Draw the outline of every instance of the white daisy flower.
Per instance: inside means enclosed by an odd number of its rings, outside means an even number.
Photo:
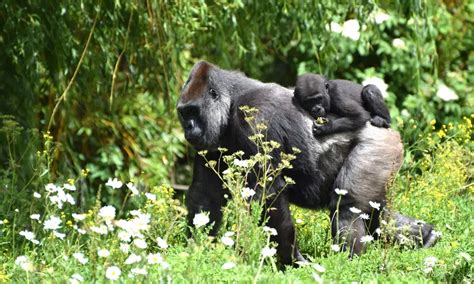
[[[168,248],[168,244],[167,244],[166,240],[162,239],[161,237],[157,237],[157,242],[158,246],[162,249],[166,249]]]
[[[369,200],[369,205],[373,208],[377,210],[381,210],[380,209],[381,204],[376,202],[370,201]]]
[[[31,214],[30,217],[32,220],[39,220],[40,218],[40,214]]]
[[[377,24],[380,24],[390,19],[390,15],[386,13],[382,10],[377,10],[376,12],[372,14],[370,18]]]
[[[72,213],[72,215],[70,216],[72,216],[74,220],[79,221],[81,221],[85,219],[86,218],[86,214],[80,214]]]
[[[79,274],[75,273],[77,274],[73,274],[69,280],[70,284],[75,284],[80,283],[84,281],[83,277]]]
[[[147,244],[145,240],[141,239],[134,239],[133,244],[138,248],[143,249],[147,248]]]
[[[70,191],[76,191],[76,189],[75,185],[67,183],[63,185],[64,188]]]
[[[58,232],[59,231],[53,231],[53,235],[58,238],[62,240],[64,240],[64,239],[66,235],[66,234]]]
[[[347,190],[343,189],[336,188],[335,190],[336,194],[343,196],[347,194],[348,192]]]
[[[98,226],[100,227],[94,226],[90,227],[90,229],[91,231],[101,235],[103,235],[107,234],[108,231],[107,226],[103,225]]]
[[[73,256],[78,262],[82,264],[86,264],[88,261],[88,260],[84,255],[83,253],[79,252],[75,253],[74,252]]]
[[[124,253],[128,253],[130,249],[130,245],[126,243],[121,243],[119,249]]]
[[[113,189],[117,189],[122,187],[123,183],[119,180],[116,178],[113,179],[109,178],[106,184],[106,186],[112,187]]]
[[[147,270],[144,268],[133,268],[132,270],[131,268],[131,273],[135,275],[147,275]]]
[[[402,41],[404,40],[400,38],[396,38],[392,40],[392,46],[393,46],[398,49],[405,49],[406,45],[404,41]]]
[[[149,253],[147,257],[148,264],[159,264],[163,262],[163,259],[160,253]]]
[[[424,259],[424,263],[426,267],[433,267],[437,264],[435,263],[439,260],[437,258],[433,256],[430,256]]]
[[[264,247],[261,252],[261,253],[264,258],[267,257],[271,257],[275,255],[276,254],[276,250],[275,248],[265,247]]]
[[[170,266],[169,263],[168,263],[164,261],[161,263],[161,267],[165,270],[169,269]]]
[[[349,210],[353,213],[358,214],[362,212],[361,210],[355,207],[351,207]]]
[[[246,168],[249,166],[249,160],[242,160],[234,159],[233,164],[239,167]]]
[[[104,258],[108,257],[109,255],[110,257],[110,251],[106,249],[99,249],[97,252],[99,257]]]
[[[152,201],[156,201],[156,199],[157,199],[155,194],[149,193],[145,193],[145,195],[147,199]]]
[[[107,220],[112,220],[115,218],[116,214],[116,209],[112,206],[108,205],[110,206],[105,206],[100,209],[98,215],[104,219]]]
[[[339,23],[335,22],[331,22],[329,26],[325,27],[332,32],[337,33],[342,33],[343,28],[342,27]]]
[[[131,234],[127,231],[121,231],[118,233],[118,237],[121,241],[126,242],[130,241],[131,239]]]
[[[130,182],[126,184],[127,188],[132,192],[132,195],[138,195],[139,193],[139,192],[136,186],[131,182]]]
[[[459,98],[458,96],[453,89],[450,88],[443,84],[440,84],[436,93],[436,96],[440,98],[441,100],[446,101],[451,101],[456,100]]]
[[[355,41],[357,41],[360,37],[360,26],[358,20],[354,19],[350,19],[350,20],[344,22],[342,28],[342,32],[341,34],[345,37],[349,38]]]
[[[197,229],[198,228],[201,227],[209,223],[210,222],[209,215],[208,213],[199,213],[195,215],[193,219],[193,223]]]
[[[224,270],[226,270],[234,268],[237,265],[233,262],[227,262],[223,264],[221,268]]]
[[[30,272],[34,271],[34,266],[30,259],[26,256],[22,255],[23,256],[18,256],[15,261],[15,263],[18,267],[19,265],[21,269],[25,271]]]
[[[45,185],[45,190],[51,193],[58,191],[59,188],[55,185],[51,183]]]
[[[461,252],[458,254],[468,262],[470,262],[472,258],[471,257],[468,253],[464,252]]]
[[[24,237],[26,238],[24,239],[30,240],[30,241],[35,239],[35,234],[33,232],[26,230],[22,230],[24,231],[20,231],[19,234],[20,235]]]
[[[136,263],[141,261],[142,259],[143,258],[139,255],[137,255],[133,253],[132,254],[131,253],[125,261],[125,262],[123,263],[128,265]]]
[[[49,219],[44,221],[43,228],[46,230],[56,230],[60,228],[61,227],[60,224],[62,223],[61,219],[55,216],[51,216]]]
[[[277,232],[276,229],[268,227],[269,226],[265,226],[264,225],[263,230],[266,232],[273,236],[279,235],[278,234]]]
[[[370,218],[368,214],[362,213],[364,214],[360,214],[360,218],[364,220],[369,220]]]
[[[369,235],[368,235],[361,237],[360,241],[363,243],[368,243],[374,240],[373,236]]]
[[[242,188],[241,194],[242,198],[246,199],[251,197],[256,194],[255,190],[251,189],[247,187],[243,187],[245,188]]]
[[[108,267],[106,271],[106,275],[105,275],[107,279],[114,281],[118,279],[120,279],[119,278],[121,274],[121,269],[116,266],[110,266],[112,267]]]
[[[234,245],[234,241],[233,239],[229,237],[224,236],[221,238],[221,242],[225,245],[228,246],[232,246]]]

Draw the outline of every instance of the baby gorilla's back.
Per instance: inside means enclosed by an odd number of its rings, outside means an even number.
[[[389,111],[385,104],[381,91],[374,85],[368,84],[370,85],[365,86],[346,80],[342,80],[332,80],[328,81],[328,92],[334,105],[331,103],[331,111],[343,116],[351,111],[346,108],[353,107],[353,103],[360,105],[367,111],[370,113],[371,119],[370,117],[371,124],[378,127],[389,128],[390,126],[391,119]],[[348,105],[343,104],[345,100]]]

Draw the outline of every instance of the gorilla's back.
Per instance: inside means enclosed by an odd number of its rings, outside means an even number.
[[[264,84],[246,92],[234,100],[231,112],[232,122],[239,125],[230,125],[231,131],[228,136],[227,147],[231,149],[233,145],[248,145],[242,149],[232,149],[235,150],[242,150],[247,153],[255,153],[256,147],[247,139],[251,130],[239,108],[246,105],[258,109],[257,120],[266,124],[268,128],[266,139],[278,142],[281,146],[280,150],[286,153],[292,153],[294,148],[298,148],[301,152],[292,163],[294,168],[283,173],[298,181],[293,187],[297,190],[288,189],[293,191],[289,198],[291,202],[303,207],[312,208],[325,207],[329,201],[329,191],[331,191],[335,180],[344,162],[349,155],[360,157],[355,159],[362,165],[368,161],[372,163],[380,164],[380,169],[385,169],[386,174],[381,175],[380,181],[384,180],[387,174],[392,173],[394,168],[398,169],[402,159],[402,149],[399,134],[393,130],[374,127],[369,123],[363,128],[357,131],[324,136],[315,138],[312,132],[313,118],[293,100],[293,91],[275,84]],[[387,158],[392,161],[388,167]],[[373,171],[373,165],[367,168]],[[367,176],[360,176],[361,180]],[[277,162],[279,157],[274,157]],[[366,158],[372,156],[371,160]]]
[[[297,190],[290,195],[290,201],[300,206],[311,208],[324,207],[328,202],[328,192],[331,188],[338,171],[350,149],[352,141],[355,136],[353,133],[334,135],[317,139],[312,135],[312,118],[294,100],[292,91],[275,84],[265,84],[265,87],[260,86],[243,94],[235,99],[232,105],[230,121],[235,124],[228,126],[227,141],[223,144],[232,151],[241,150],[247,153],[255,153],[257,150],[255,146],[248,138],[252,134],[243,114],[239,109],[242,106],[249,106],[258,109],[257,121],[265,123],[268,128],[266,132],[266,139],[278,142],[281,146],[279,150],[286,153],[292,153],[294,148],[300,149],[301,153],[297,154],[297,158],[292,162],[293,168],[283,173],[297,181]],[[278,151],[273,157],[275,162],[279,161]],[[234,149],[232,145],[240,145],[241,149]]]

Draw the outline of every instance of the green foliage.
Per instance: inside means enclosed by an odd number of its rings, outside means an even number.
[[[175,160],[184,157],[183,137],[174,112],[175,102],[190,67],[199,59],[207,59],[225,68],[239,69],[258,79],[293,85],[297,75],[306,72],[318,72],[333,78],[344,78],[359,81],[375,76],[384,80],[388,86],[387,102],[395,119],[414,119],[421,130],[434,118],[441,123],[447,124],[473,112],[472,87],[474,80],[472,68],[474,41],[471,17],[474,5],[468,1],[445,1],[389,2],[365,1],[361,4],[353,1],[182,1],[174,2],[150,1],[142,3],[105,0],[97,2],[85,1],[51,3],[47,1],[18,1],[6,0],[0,5],[0,58],[0,95],[4,103],[0,107],[0,113],[11,115],[25,129],[50,130],[53,140],[61,144],[53,166],[53,177],[58,173],[77,175],[83,169],[89,168],[88,184],[96,184],[112,174],[127,179],[142,173],[147,181],[157,185],[174,177]],[[444,101],[435,95],[441,82],[456,91],[458,100]],[[17,143],[17,151],[24,151],[31,161],[39,144]],[[404,135],[406,142],[414,143],[418,133]],[[333,24],[340,24],[342,32],[332,29]],[[26,175],[21,181],[25,183],[30,178]]]
[[[262,198],[247,203],[248,197],[259,196],[285,168],[291,167],[292,155],[282,153],[283,163],[274,166],[270,157],[278,147],[274,142],[263,143],[265,128],[261,123],[252,124],[257,133],[252,136],[261,151],[245,160],[239,152],[222,157],[228,166],[221,177],[231,198],[224,209],[223,225],[216,238],[207,236],[210,227],[203,226],[209,221],[193,221],[204,225],[192,230],[193,239],[187,239],[186,232],[185,209],[173,196],[173,190],[166,186],[156,187],[147,193],[137,180],[126,185],[106,183],[105,188],[124,194],[127,205],[105,206],[100,205],[100,189],[95,206],[84,208],[77,207],[80,197],[78,188],[87,173],[73,180],[52,184],[39,177],[34,181],[36,194],[29,197],[28,209],[21,207],[2,218],[0,225],[0,280],[16,283],[43,281],[66,282],[79,275],[86,282],[106,282],[111,276],[109,270],[116,265],[121,271],[120,280],[125,283],[138,281],[213,282],[273,282],[277,283],[321,281],[346,282],[350,281],[409,282],[431,281],[436,282],[469,282],[473,280],[472,257],[474,253],[472,239],[472,208],[473,186],[469,184],[472,156],[465,136],[472,134],[472,121],[466,118],[463,124],[447,128],[448,137],[440,134],[442,130],[428,132],[423,140],[440,139],[429,148],[419,163],[421,174],[406,184],[412,172],[406,171],[396,180],[391,192],[390,207],[435,224],[443,237],[433,248],[413,250],[383,241],[387,232],[382,230],[382,241],[368,243],[368,252],[349,261],[347,253],[337,253],[331,245],[327,212],[317,212],[301,209],[293,209],[301,251],[312,262],[300,268],[288,268],[284,271],[276,269],[274,257],[264,257],[261,253],[264,247],[274,247],[269,241],[273,229],[261,227],[261,211],[269,209]],[[51,137],[45,135],[45,151],[35,171],[47,172],[54,149],[51,144]],[[250,173],[257,173],[258,186],[253,193],[245,185]],[[17,201],[18,197],[2,193],[5,198],[3,205],[12,203],[21,206]],[[218,161],[208,161],[208,166],[220,173]],[[54,197],[69,194],[75,198],[62,200]],[[55,228],[53,220],[59,222]]]
[[[5,0],[0,3],[0,232],[0,282],[66,282],[75,273],[80,273],[86,282],[104,282],[106,270],[112,265],[121,266],[123,282],[143,280],[189,282],[199,279],[205,282],[307,282],[322,279],[330,281],[433,282],[472,282],[473,229],[472,138],[474,67],[473,1],[285,1],[87,1]],[[298,74],[310,72],[361,82],[370,78],[380,78],[387,86],[387,101],[393,118],[393,128],[401,132],[405,145],[405,163],[390,192],[392,207],[405,213],[434,223],[444,236],[434,248],[414,251],[387,245],[383,242],[373,243],[366,254],[349,262],[346,255],[332,251],[327,213],[293,209],[301,249],[309,259],[326,267],[326,273],[309,266],[278,272],[273,258],[262,259],[261,248],[269,244],[268,236],[257,224],[259,202],[245,203],[243,199],[232,198],[224,211],[224,226],[217,239],[207,238],[202,230],[195,232],[197,242],[189,240],[186,235],[185,210],[170,187],[162,184],[189,176],[187,151],[174,107],[181,88],[192,65],[200,59],[206,59],[225,68],[242,70],[252,78],[292,86]],[[127,278],[133,267],[124,263],[129,254],[121,250],[120,229],[98,234],[110,225],[99,213],[104,203],[116,207],[115,221],[149,217],[149,227],[142,236],[149,246],[143,251],[132,244],[132,251],[144,258],[150,253],[160,252],[170,266],[141,264],[147,266],[148,276],[134,275],[134,279]],[[240,196],[249,170],[233,163],[244,159],[238,152],[226,160],[234,172],[223,177],[232,196]],[[260,185],[265,188],[295,156],[287,154],[285,163],[267,168]],[[62,209],[50,200],[52,188],[59,188],[74,199],[75,205],[64,202]],[[42,226],[52,216],[60,217],[64,240]],[[104,184],[110,177],[118,177],[138,190],[115,189]],[[257,135],[253,137],[270,156],[277,152],[277,146]],[[226,231],[234,232],[235,245],[230,247],[221,243]],[[22,230],[34,231],[37,245],[18,234]],[[424,272],[426,259],[432,255],[438,259],[431,271]],[[72,255],[81,251],[89,260],[82,266]],[[98,257],[97,248],[107,248],[112,254],[105,258]],[[27,262],[14,264],[19,255],[27,255],[32,265]],[[74,220],[71,213],[85,213],[86,220]],[[159,246],[158,236],[169,243],[167,250]],[[266,154],[249,160],[265,164]],[[221,268],[227,261],[237,266],[227,270]],[[41,223],[29,217],[39,213]],[[73,184],[76,191],[67,191]]]

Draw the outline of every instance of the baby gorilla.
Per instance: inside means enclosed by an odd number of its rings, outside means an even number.
[[[349,131],[362,127],[366,121],[370,120],[371,124],[378,127],[389,128],[391,120],[389,111],[385,104],[380,90],[374,85],[363,86],[347,80],[328,80],[324,77],[316,74],[309,73],[298,77],[294,93],[295,98],[298,103],[316,119],[329,117],[332,118],[323,124],[317,121],[313,124],[313,135],[321,135]]]

